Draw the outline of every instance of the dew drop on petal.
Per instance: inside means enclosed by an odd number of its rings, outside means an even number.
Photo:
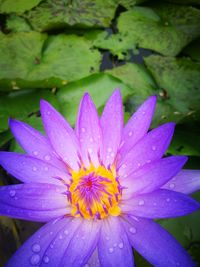
[[[121,250],[124,246],[124,245],[121,241],[118,246]]]
[[[69,233],[68,230],[65,230],[64,233],[66,235],[70,234]]]
[[[84,127],[82,127],[81,130],[83,133],[86,131]]]
[[[46,171],[50,170],[49,169],[47,166],[43,169]]]
[[[109,147],[107,150],[109,152],[113,151],[111,150],[113,149]]]
[[[146,163],[150,163],[152,161],[150,159],[146,161]]]
[[[123,164],[122,167],[124,170],[126,168],[126,164]]]
[[[131,130],[128,134],[129,138],[130,137],[134,134],[133,133]]]
[[[130,233],[135,234],[136,232],[136,228],[132,227],[129,229]]]
[[[109,236],[105,236],[107,237],[105,238],[107,241],[110,240]]]
[[[43,262],[47,264],[48,262],[49,264],[49,257],[48,256],[44,256],[43,258]]]
[[[31,169],[34,171],[37,171],[37,168],[35,166]]]
[[[33,244],[32,249],[33,252],[39,252],[41,249],[40,245],[38,243],[34,243],[36,244]]]
[[[117,247],[117,243],[114,243],[113,247],[115,247],[113,248]]]
[[[176,184],[172,183],[170,184],[169,185],[170,189],[172,189],[176,186],[174,185]]]
[[[10,197],[14,197],[16,195],[16,191],[14,190],[10,190],[9,193]]]
[[[38,151],[33,151],[33,155],[37,156],[38,155]]]
[[[52,113],[49,111],[47,111],[47,115],[50,115]]]
[[[145,202],[143,201],[145,200],[139,200],[138,204],[140,205],[138,206],[143,206]]]
[[[144,115],[147,113],[144,111],[141,113]]]
[[[85,264],[84,267],[90,267],[90,265],[89,264]]]
[[[170,202],[170,198],[167,198],[166,201],[169,202]]]
[[[89,139],[92,144],[93,142],[93,138],[91,136],[90,139]]]
[[[155,151],[156,150],[156,146],[152,146],[152,150]]]
[[[45,155],[44,159],[47,161],[49,161],[51,159],[50,155]]]
[[[30,259],[31,266],[32,265],[37,265],[40,261],[40,256],[37,254],[33,254]]]
[[[115,250],[111,247],[110,249],[109,247],[109,253],[113,253],[114,251]]]
[[[92,148],[88,148],[88,152],[91,153],[92,153],[93,149],[92,151]]]

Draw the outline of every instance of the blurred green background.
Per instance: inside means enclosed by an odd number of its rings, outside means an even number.
[[[172,120],[177,123],[174,139],[167,152],[168,154],[185,155],[191,156],[185,168],[200,169],[200,0],[168,0],[164,1],[120,0],[43,0],[0,0],[0,144],[1,150],[22,151],[13,138],[8,126],[8,117],[19,119],[29,123],[39,130],[43,131],[39,110],[39,101],[42,97],[50,102],[74,125],[79,101],[85,90],[90,93],[100,113],[108,97],[116,87],[121,88],[124,104],[126,121],[132,113],[148,96],[156,94],[158,98],[157,109],[153,120],[152,127]],[[0,217],[0,266],[4,266],[5,262],[14,252],[41,224]],[[176,237],[188,251],[200,267],[200,211],[187,217],[160,221],[160,223]],[[0,177],[0,185],[12,184],[17,182],[14,178],[9,176],[1,168]],[[141,256],[136,254],[136,266],[151,266]],[[193,195],[200,201],[200,192]]]

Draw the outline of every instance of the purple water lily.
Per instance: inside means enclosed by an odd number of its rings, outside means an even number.
[[[16,218],[42,222],[48,222],[26,242],[21,247],[7,263],[7,267],[48,266],[54,267],[58,266],[77,267],[83,266],[124,267],[130,267],[134,265],[132,247],[155,266],[168,267],[183,266],[187,267],[195,266],[189,255],[171,235],[153,220],[163,218],[182,216],[198,210],[200,205],[187,195],[200,188],[200,172],[192,170],[181,170],[187,159],[185,156],[177,156],[163,157],[172,137],[174,129],[174,123],[167,123],[148,132],[155,106],[156,100],[155,96],[148,98],[130,119],[123,128],[123,108],[120,90],[115,90],[106,105],[100,120],[90,96],[86,92],[81,101],[75,130],[73,130],[64,118],[46,101],[41,100],[41,114],[47,136],[43,135],[26,124],[15,120],[10,120],[10,127],[15,137],[27,154],[20,154],[12,152],[0,152],[0,164],[12,175],[24,183],[20,184],[0,187],[0,214]]]

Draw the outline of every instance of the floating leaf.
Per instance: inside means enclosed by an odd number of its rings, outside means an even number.
[[[59,106],[56,97],[52,93],[47,90],[27,90],[23,91],[13,92],[0,98],[0,122],[1,120],[0,128],[0,132],[2,132],[8,129],[8,121],[9,117],[10,117],[23,120],[24,119],[25,119],[32,114],[39,111],[39,105],[40,99],[45,99],[52,103],[58,108],[59,108]]]
[[[100,53],[96,50],[92,49],[90,42],[86,41],[83,37],[79,37],[74,35],[69,35],[59,34],[61,35],[47,37],[47,35],[34,32],[19,32],[21,33],[10,34],[8,35],[0,34],[0,67],[1,71],[0,76],[0,85],[2,90],[25,88],[50,88],[62,85],[74,80],[79,79],[90,74],[90,73],[98,71],[101,58]]]
[[[57,94],[58,99],[61,104],[62,112],[69,122],[73,125],[75,121],[78,108],[79,102],[81,98],[85,92],[89,92],[94,101],[98,109],[98,110],[102,110],[103,107],[106,101],[109,97],[115,88],[120,88],[124,100],[133,93],[132,89],[125,85],[118,79],[108,74],[100,73],[98,74],[94,74],[78,81],[69,84],[60,89]]]
[[[0,0],[0,13],[22,13],[26,11],[31,9],[39,4],[42,0],[19,0],[15,1],[11,0]]]
[[[31,31],[31,27],[30,26],[25,19],[14,14],[13,14],[9,16],[6,21],[6,28],[8,31],[17,32],[26,32]]]
[[[116,8],[118,4],[117,1],[111,0],[93,0],[95,1],[85,0],[80,1],[78,0],[69,1],[61,0],[48,0],[43,2],[37,7],[29,12],[26,17],[34,29],[38,31],[44,31],[57,28],[63,28],[68,26],[87,27],[109,27],[110,23],[114,16]]]

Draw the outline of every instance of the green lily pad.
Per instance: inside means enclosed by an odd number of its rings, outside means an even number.
[[[7,18],[6,23],[6,28],[8,31],[17,32],[26,32],[31,31],[31,27],[30,26],[25,19],[14,14],[12,14]]]
[[[66,35],[62,34],[48,37],[46,34],[42,34],[35,32],[21,32],[7,35],[0,34],[0,84],[1,90],[8,90],[12,89],[17,90],[21,88],[49,88],[58,87],[69,82],[83,77],[98,71],[100,63],[101,57],[100,53],[96,50],[92,48],[90,43],[82,37],[80,37],[73,35]]]
[[[13,92],[0,98],[0,132],[2,132],[8,129],[8,120],[10,117],[22,120],[26,119],[34,113],[39,111],[39,105],[40,99],[45,99],[52,103],[53,104],[59,109],[59,105],[55,96],[50,91],[46,90],[27,90],[23,91]]]
[[[117,23],[118,33],[114,34],[110,34],[106,32],[98,32],[86,34],[89,39],[93,40],[93,45],[96,47],[109,50],[120,59],[125,59],[130,50],[134,50],[137,46],[155,51],[168,56],[174,56],[180,53],[185,46],[200,35],[200,10],[193,7],[180,6],[169,4],[159,4],[149,7],[142,7],[136,6],[132,9],[121,13]]]
[[[42,0],[19,0],[15,1],[11,0],[0,0],[0,13],[18,13],[20,14],[26,11],[31,9],[39,4]]]
[[[57,96],[58,99],[61,104],[62,112],[63,114],[72,125],[74,125],[76,118],[79,103],[82,97],[85,92],[89,92],[98,110],[101,111],[106,101],[109,97],[115,88],[120,88],[121,90],[122,96],[124,100],[133,93],[132,89],[123,83],[118,79],[108,74],[101,73],[97,74],[94,74],[78,81],[69,84],[63,87],[58,91]]]
[[[127,9],[130,9],[134,7],[134,6],[147,1],[148,0],[119,0],[119,4]]]
[[[117,1],[111,0],[93,0],[95,1],[85,0],[80,1],[78,0],[71,1],[59,0],[48,0],[43,2],[37,7],[29,12],[26,16],[29,22],[35,30],[40,31],[44,31],[57,28],[65,28],[70,26],[83,27],[109,27],[110,23],[114,16],[117,5],[118,5]]]
[[[156,111],[156,117],[154,123],[156,124],[163,123],[167,121],[183,122],[184,121],[198,120],[200,112],[200,63],[193,61],[187,58],[182,58],[164,57],[156,55],[153,55],[145,58],[145,62],[148,68],[155,79],[160,89],[158,103]]]

